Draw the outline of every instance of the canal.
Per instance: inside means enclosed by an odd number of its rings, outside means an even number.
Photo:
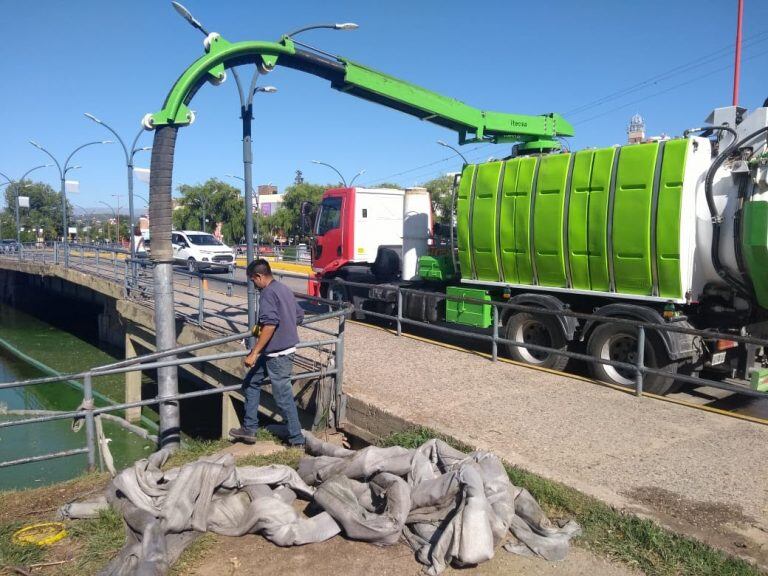
[[[122,351],[98,344],[94,311],[81,303],[75,304],[65,300],[49,305],[41,303],[39,309],[22,311],[0,304],[0,383],[51,375],[51,370],[60,373],[72,373],[122,359]],[[73,433],[71,419],[50,422],[0,428],[0,461],[77,448],[85,446],[85,428]],[[60,382],[23,388],[0,390],[0,421],[25,417],[6,413],[21,410],[74,410],[82,401],[81,382]],[[0,490],[37,487],[75,477],[86,469],[85,454],[0,469]],[[150,453],[155,446],[110,422],[104,421],[104,434],[110,440],[109,447],[119,470]],[[122,400],[124,376],[115,375],[95,379],[96,406]],[[152,422],[145,416],[143,425],[151,430]]]

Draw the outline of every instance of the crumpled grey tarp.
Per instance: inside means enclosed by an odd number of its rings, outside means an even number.
[[[229,536],[259,533],[281,547],[324,541],[343,531],[348,538],[391,546],[403,536],[430,576],[442,573],[448,565],[471,565],[490,560],[499,546],[518,554],[538,555],[550,560],[560,560],[566,556],[570,539],[581,531],[573,520],[559,527],[552,524],[528,492],[511,484],[500,460],[491,453],[480,451],[464,454],[440,440],[429,440],[417,449],[369,447],[356,452],[317,440],[311,433],[305,432],[307,454],[300,462],[298,471],[284,465],[235,467],[232,455],[210,457],[164,472],[161,468],[169,455],[163,450],[119,473],[108,490],[108,500],[125,518],[128,536],[126,546],[101,574],[111,576],[164,574],[184,549],[202,532],[210,531]],[[296,496],[312,500],[320,512],[311,518],[299,513],[292,504]]]
[[[500,460],[491,453],[481,451],[465,454],[436,439],[429,440],[417,449],[369,447],[359,451],[348,450],[322,442],[307,433],[307,452],[313,456],[303,458],[299,465],[299,474],[308,484],[317,486],[314,499],[321,507],[338,521],[346,535],[352,538],[382,544],[393,544],[402,534],[415,552],[417,560],[428,567],[427,572],[432,575],[440,574],[448,565],[472,565],[491,559],[496,548],[503,543],[508,551],[521,554],[535,554],[550,560],[560,560],[566,556],[570,538],[580,533],[580,527],[572,520],[561,527],[553,526],[529,492],[512,485]]]
[[[208,531],[230,536],[239,536],[249,533],[260,533],[277,545],[288,546],[324,541],[340,532],[337,524],[325,511],[311,518],[300,514],[291,504],[298,494],[309,500],[315,491],[302,480],[294,469],[281,465],[235,467],[233,456],[229,454],[206,458],[165,472],[160,469],[168,456],[167,451],[160,451],[121,472],[112,482],[108,496],[113,506],[123,514],[127,527],[127,544],[101,574],[113,576],[135,575],[152,576],[164,574],[187,545],[200,533]]]

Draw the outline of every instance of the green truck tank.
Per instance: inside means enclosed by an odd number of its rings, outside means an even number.
[[[507,302],[528,307],[524,312],[502,308],[499,332],[504,339],[634,364],[637,356],[637,329],[625,324],[538,313],[538,309],[576,312],[655,323],[674,323],[679,327],[765,337],[768,303],[768,108],[762,106],[750,114],[731,106],[714,111],[710,119],[713,125],[684,137],[580,151],[531,153],[464,166],[454,191],[454,232],[447,256],[438,256],[422,234],[407,232],[409,220],[429,222],[431,214],[405,209],[401,225],[387,224],[394,237],[375,239],[376,208],[367,210],[367,224],[357,232],[372,246],[365,250],[377,259],[350,257],[345,261],[343,248],[334,250],[318,227],[316,245],[339,266],[325,268],[319,258],[314,261],[318,294],[334,277],[389,287],[348,289],[345,296],[364,308],[393,312],[393,284],[435,292],[435,297],[407,294],[402,298],[403,316],[432,322],[443,321],[490,329],[493,322],[491,306],[477,301]],[[761,347],[678,332],[647,330],[645,364],[666,373],[645,375],[645,390],[664,394],[676,387],[675,373],[695,374],[706,371],[708,377],[748,379],[766,360]],[[376,192],[350,189],[326,192],[318,219],[340,221],[339,237],[356,243],[354,219],[343,215],[345,209],[357,213],[351,198]],[[563,369],[569,358],[550,352],[508,344],[507,351],[513,359],[546,368]],[[635,371],[592,362],[589,368],[595,377],[617,385],[634,385]],[[418,275],[393,268],[398,249],[403,262],[412,262],[414,250],[419,255]],[[440,299],[441,294],[474,302]]]

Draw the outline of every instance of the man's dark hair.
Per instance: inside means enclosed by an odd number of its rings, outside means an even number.
[[[260,258],[252,261],[248,264],[246,271],[247,277],[250,278],[257,274],[265,276],[271,276],[272,274],[271,268],[267,260]]]

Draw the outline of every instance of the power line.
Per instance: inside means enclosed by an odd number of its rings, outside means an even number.
[[[606,111],[574,123],[574,125],[578,125],[583,124],[625,108],[629,107],[647,100],[667,93],[682,87],[719,73],[725,70],[730,70],[731,64],[717,68],[709,72],[702,74],[658,92],[650,94],[638,99],[621,105]],[[768,54],[768,51],[764,51],[744,59],[745,62]]]
[[[380,177],[372,178],[367,179],[365,185],[384,182],[389,179],[407,174],[435,165],[452,160],[456,159],[455,154],[447,157],[424,164],[410,169]],[[485,143],[465,151],[469,153],[481,149],[491,145],[491,143]]]
[[[686,73],[730,55],[733,43],[725,47],[680,65],[642,81],[572,109],[564,113],[565,117],[576,115],[645,88],[652,85],[665,81],[682,73]],[[757,44],[768,40],[768,30],[750,37],[745,43],[745,47],[751,47]]]

